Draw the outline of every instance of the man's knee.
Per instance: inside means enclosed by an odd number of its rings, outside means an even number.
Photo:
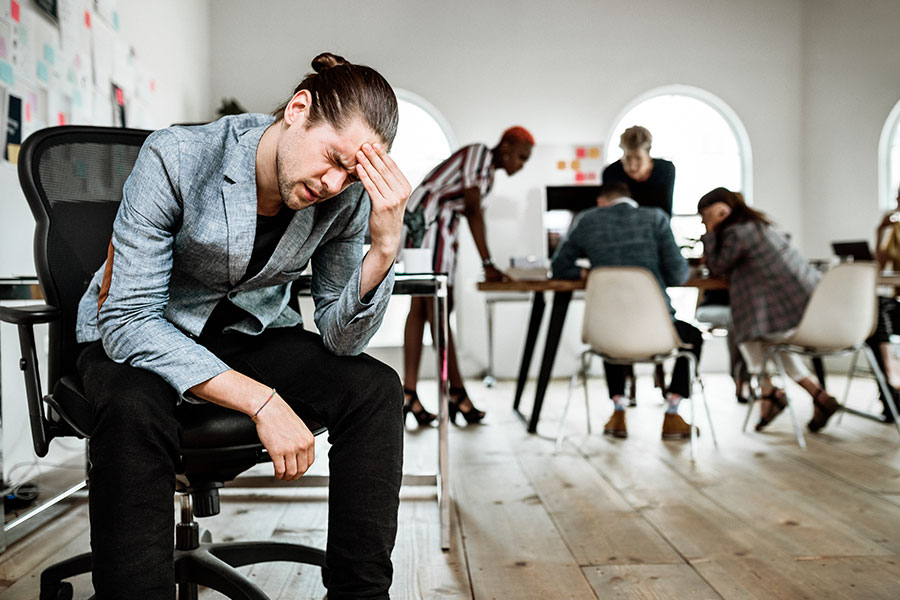
[[[398,374],[393,368],[367,355],[363,355],[346,374],[347,389],[361,402],[370,407],[385,411],[389,414],[401,414],[403,398],[402,385]]]

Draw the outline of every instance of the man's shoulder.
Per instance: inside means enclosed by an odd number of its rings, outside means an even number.
[[[221,150],[231,143],[237,143],[245,133],[256,128],[270,125],[275,119],[269,115],[259,114],[241,114],[226,116],[210,123],[199,125],[176,125],[156,131],[148,137],[148,142],[158,147],[172,147],[178,145],[196,151],[207,149]]]

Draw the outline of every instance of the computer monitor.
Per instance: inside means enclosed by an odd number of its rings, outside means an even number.
[[[844,260],[851,259],[855,261],[870,261],[874,260],[867,241],[865,240],[856,240],[852,241],[842,241],[832,242],[832,246],[834,254]]]
[[[547,245],[548,257],[552,257],[560,241],[567,233],[574,217],[580,212],[588,208],[597,207],[596,200],[600,190],[600,185],[561,185],[545,187],[546,204],[544,218],[544,225],[547,235]]]

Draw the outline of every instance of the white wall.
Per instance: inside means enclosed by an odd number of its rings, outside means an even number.
[[[867,239],[874,244],[874,233],[882,212],[878,204],[878,173],[877,154],[879,138],[886,119],[900,97],[900,32],[900,4],[894,0],[868,0],[864,3],[842,0],[807,0],[803,9],[804,59],[803,116],[804,190],[803,205],[805,249],[809,256],[826,256],[830,253],[829,242],[838,239]]]
[[[118,37],[134,48],[135,55],[154,77],[156,84],[155,98],[150,108],[151,126],[160,127],[176,122],[190,122],[212,119],[215,114],[215,106],[210,100],[209,77],[209,58],[210,50],[208,4],[206,0],[184,2],[177,0],[156,0],[152,2],[121,1],[117,3],[120,27]],[[35,470],[27,467],[34,459],[27,422],[24,385],[21,373],[17,368],[19,352],[15,328],[5,324],[0,326],[2,397],[2,420],[3,428],[2,451],[4,479],[9,479],[10,470],[18,465],[27,465],[12,472],[12,483],[18,483],[34,476]],[[34,273],[32,254],[33,221],[18,183],[16,167],[0,160],[0,276]],[[80,445],[70,441],[55,445],[48,464],[61,459],[68,453],[79,452]],[[39,345],[45,344],[45,334],[39,331],[37,336]],[[22,2],[22,11],[33,10],[27,2]]]
[[[719,96],[741,116],[753,145],[756,197],[761,208],[772,213],[785,228],[801,238],[802,94],[801,0],[751,0],[715,3],[702,0],[640,0],[624,3],[607,0],[564,0],[556,2],[522,2],[513,0],[438,2],[387,0],[370,5],[344,0],[322,3],[302,3],[279,0],[256,6],[257,18],[247,19],[245,1],[219,0],[212,14],[212,97],[235,96],[250,110],[269,111],[291,91],[317,52],[330,50],[380,70],[392,84],[423,96],[446,116],[460,144],[482,141],[493,145],[503,128],[516,123],[529,126],[540,144],[603,142],[625,104],[650,88],[677,83],[701,87]],[[541,250],[540,181],[526,170],[511,180],[499,173],[488,209],[488,239],[500,264],[510,256]],[[468,237],[462,250],[457,297],[460,353],[467,371],[474,376],[485,363],[483,300],[473,288],[481,269]],[[505,305],[497,324],[497,368],[501,375],[514,375],[528,311],[525,305]],[[562,348],[557,371],[566,373],[571,367]]]

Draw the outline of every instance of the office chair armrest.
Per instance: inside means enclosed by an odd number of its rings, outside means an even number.
[[[18,325],[31,325],[51,322],[59,318],[60,312],[59,308],[44,304],[42,305],[33,305],[13,307],[11,306],[0,306],[0,321]]]
[[[46,417],[41,387],[39,364],[34,335],[34,325],[52,322],[58,319],[61,312],[58,308],[47,305],[31,305],[18,307],[0,306],[0,320],[17,325],[21,356],[19,366],[23,372],[34,451],[40,458],[47,454],[50,442],[55,434],[55,425]]]

